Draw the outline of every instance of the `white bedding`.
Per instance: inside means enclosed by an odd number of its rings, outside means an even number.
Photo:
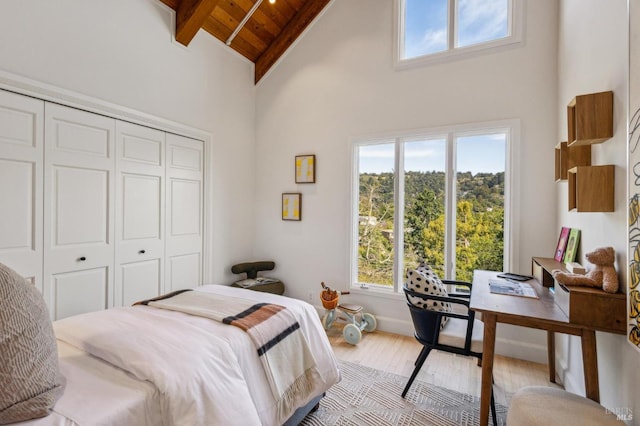
[[[278,418],[275,401],[255,349],[248,335],[238,328],[200,317],[143,306],[119,308],[76,316],[55,322],[54,327],[59,342],[61,370],[68,380],[67,388],[50,416],[32,423],[39,424],[169,424],[280,425],[293,413],[286,413],[286,418]],[[195,290],[283,305],[296,315],[316,361],[321,379],[301,405],[306,403],[339,381],[339,371],[332,351],[314,308],[304,302],[275,295],[224,286],[208,285]],[[89,356],[85,352],[91,353],[102,360]],[[115,370],[119,374],[111,374],[107,370]]]
[[[65,376],[67,383],[64,394],[55,406],[53,413],[46,417],[32,421],[19,423],[18,425],[41,426],[102,425],[162,425],[159,402],[156,389],[151,383],[138,380],[124,371],[115,367],[63,342],[58,341],[58,348],[61,373]]]

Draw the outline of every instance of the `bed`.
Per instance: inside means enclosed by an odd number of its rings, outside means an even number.
[[[238,327],[200,316],[174,310],[148,306],[117,308],[75,316],[54,322],[53,327],[57,341],[60,373],[66,378],[65,391],[47,417],[16,424],[23,425],[153,425],[176,424],[267,425],[296,424],[316,405],[326,390],[341,379],[338,365],[314,307],[304,302],[280,296],[220,285],[204,285],[189,292],[196,297],[209,297],[252,304],[264,303],[282,306],[296,318],[314,364],[314,379],[292,397],[284,408],[275,396],[271,379],[250,335]],[[287,362],[298,358],[298,353]]]

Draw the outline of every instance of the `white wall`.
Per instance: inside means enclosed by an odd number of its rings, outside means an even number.
[[[584,253],[601,246],[613,246],[617,253],[617,269],[622,283],[627,283],[627,171],[627,135],[628,47],[627,0],[563,0],[560,7],[559,28],[558,94],[557,104],[558,141],[567,139],[566,105],[576,95],[610,90],[614,91],[614,138],[592,148],[592,164],[612,164],[616,166],[615,181],[615,213],[583,213],[567,212],[567,182],[557,184],[558,225],[578,228],[582,230],[579,259],[584,265],[589,266],[584,257]],[[626,341],[625,336],[597,332],[597,341],[601,403],[608,408],[631,408],[636,417],[640,416],[640,372],[637,368],[640,356]],[[580,341],[578,337],[557,336],[558,369],[568,390],[584,395],[584,381]]]
[[[254,157],[254,120],[255,90],[253,83],[253,65],[240,57],[207,33],[200,31],[188,48],[173,42],[173,12],[157,0],[56,0],[22,0],[3,3],[0,19],[0,70],[70,91],[74,96],[83,95],[196,128],[210,134],[213,163],[208,165],[213,170],[212,207],[210,211],[213,238],[207,280],[217,282],[231,282],[234,275],[229,272],[230,265],[251,255],[252,231],[252,202],[254,175],[252,166]]]
[[[257,93],[256,128],[257,187],[256,192],[256,256],[275,259],[278,266],[274,273],[284,281],[289,295],[318,303],[320,282],[325,281],[343,290],[349,287],[349,259],[351,139],[363,135],[455,124],[516,118],[521,120],[519,187],[515,190],[520,196],[516,249],[519,254],[515,264],[518,272],[530,272],[531,256],[551,256],[557,239],[555,211],[547,206],[555,194],[553,157],[556,135],[557,9],[555,0],[527,1],[524,44],[495,53],[402,71],[393,69],[393,2],[388,0],[335,1],[271,74],[259,84]],[[401,298],[393,299],[353,293],[348,301],[360,304],[377,316],[382,329],[412,334],[408,311]],[[498,351],[504,352],[516,339],[528,345],[510,348],[512,354],[545,361],[546,342],[543,333],[500,325]],[[318,167],[317,184],[294,184],[293,162],[295,154],[316,154]],[[282,221],[280,217],[280,193],[291,191],[303,192],[302,222]]]

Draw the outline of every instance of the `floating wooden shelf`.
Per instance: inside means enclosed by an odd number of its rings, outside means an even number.
[[[567,179],[567,142],[562,142],[555,147],[555,180],[556,182]]]
[[[586,145],[603,142],[613,136],[613,91],[603,92],[577,96],[569,103],[567,108],[568,128],[568,146],[579,145]]]
[[[601,166],[579,166],[568,170],[568,193],[569,211],[586,212],[614,212],[614,176],[615,166],[611,165],[603,165]]]
[[[587,166],[591,165],[591,149],[589,145],[568,146],[567,142],[560,142],[555,149],[555,182],[567,180],[567,174],[568,170],[578,166]]]

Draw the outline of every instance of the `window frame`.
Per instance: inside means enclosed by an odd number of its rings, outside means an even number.
[[[397,206],[404,205],[404,179],[399,179],[398,170],[402,170],[402,177],[404,177],[404,165],[403,144],[411,139],[434,139],[440,137],[446,139],[445,201],[445,212],[456,212],[456,138],[461,137],[499,133],[506,133],[505,159],[504,216],[504,241],[503,270],[514,270],[518,256],[519,227],[517,219],[519,215],[519,196],[515,188],[519,188],[519,174],[515,172],[519,166],[520,119],[509,119],[496,121],[403,131],[353,138],[351,144],[351,195],[349,280],[351,292],[396,298],[402,295],[402,285],[404,281],[404,272],[402,262],[397,259],[404,259],[404,209]],[[391,290],[388,286],[358,282],[359,192],[359,147],[369,145],[394,143],[394,257],[393,274],[394,282]],[[445,218],[446,225],[445,242],[445,254],[446,270],[444,279],[451,279],[455,271],[455,215],[448,214]]]
[[[456,13],[458,0],[448,0],[448,25],[447,50],[411,58],[403,58],[405,26],[404,20],[405,14],[405,0],[394,0],[394,67],[398,70],[407,69],[475,56],[480,54],[493,52],[521,44],[523,40],[523,0],[508,0],[508,31],[509,35],[503,38],[488,41],[462,47],[455,47],[457,34],[457,22]]]

